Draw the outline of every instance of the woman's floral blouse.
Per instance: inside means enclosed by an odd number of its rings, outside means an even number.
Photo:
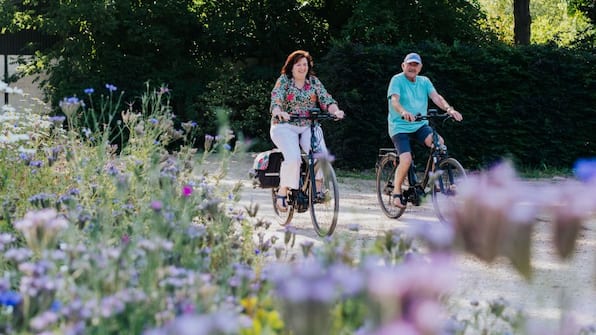
[[[308,114],[308,109],[313,108],[320,108],[325,112],[330,104],[338,104],[326,90],[320,80],[314,76],[309,76],[302,89],[297,88],[294,84],[294,79],[282,74],[277,80],[275,85],[271,93],[271,98],[270,113],[275,106],[279,106],[281,110],[295,115],[304,115]],[[300,126],[305,126],[310,124],[310,120],[303,119],[287,121],[280,121],[275,117],[271,117],[271,124],[288,123]]]

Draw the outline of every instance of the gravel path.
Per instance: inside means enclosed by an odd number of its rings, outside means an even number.
[[[536,226],[532,242],[532,253],[533,277],[530,282],[524,280],[511,266],[507,260],[499,259],[491,264],[486,264],[469,255],[458,254],[455,258],[458,269],[458,284],[452,296],[452,302],[469,310],[471,301],[485,302],[503,297],[514,307],[522,308],[534,320],[542,324],[556,324],[565,311],[569,311],[579,325],[596,325],[596,218],[585,226],[577,243],[575,254],[570,260],[563,262],[556,255],[552,246],[549,222],[540,222]],[[390,219],[385,216],[377,204],[374,181],[349,178],[338,177],[340,194],[340,216],[335,234],[357,234],[357,239],[372,240],[389,229],[399,229],[406,230],[412,227],[419,226],[426,222],[437,222],[430,202],[418,207],[411,208],[399,219]],[[230,163],[230,168],[224,182],[232,183],[241,181],[244,187],[241,196],[240,204],[248,206],[252,203],[260,204],[258,217],[275,222],[270,191],[266,189],[254,189],[247,173],[252,168],[253,154],[245,154],[234,158]],[[297,230],[297,247],[301,241],[310,240],[316,243],[321,243],[321,239],[315,234],[310,221],[310,214],[306,213],[295,214],[292,224]],[[269,230],[275,234],[283,235],[284,227],[275,223]],[[350,224],[356,224],[360,227],[357,233],[348,229]]]

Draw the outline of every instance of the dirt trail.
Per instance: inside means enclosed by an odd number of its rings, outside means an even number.
[[[499,260],[491,264],[482,263],[472,256],[460,254],[455,257],[458,270],[458,284],[453,294],[454,302],[468,309],[471,301],[488,301],[503,297],[512,305],[523,309],[532,319],[541,323],[556,323],[564,311],[571,311],[578,325],[596,325],[596,218],[585,226],[577,243],[575,254],[570,261],[563,262],[557,257],[552,246],[550,226],[547,222],[537,223],[532,241],[532,261],[534,274],[531,282],[526,282],[510,265],[506,260]],[[372,240],[387,230],[394,229],[406,230],[426,222],[438,222],[434,214],[431,204],[427,203],[419,207],[409,208],[405,214],[397,220],[387,218],[381,211],[377,203],[374,181],[338,177],[340,194],[340,214],[336,234],[356,234],[359,239]],[[254,189],[247,173],[252,168],[253,154],[244,154],[233,159],[225,181],[230,183],[241,181],[244,185],[240,202],[243,206],[258,202],[260,207],[258,216],[275,222],[270,191],[265,189]],[[312,228],[309,213],[295,214],[292,224],[297,230],[297,247],[302,241],[310,240],[317,244],[322,242]],[[274,224],[270,231],[281,236],[284,230],[282,226]],[[348,229],[351,224],[358,224],[359,230],[355,232]]]

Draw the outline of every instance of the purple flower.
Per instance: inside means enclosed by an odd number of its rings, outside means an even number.
[[[158,200],[155,200],[151,202],[150,206],[153,210],[157,212],[161,211],[163,207],[163,203],[162,202]]]
[[[42,167],[43,163],[42,161],[37,160],[33,160],[29,162],[29,166],[32,167],[38,168]]]
[[[52,116],[48,118],[48,120],[58,126],[62,124],[66,118],[65,116]]]
[[[94,93],[94,89],[92,88],[86,88],[85,90],[84,88],[84,93],[89,95],[93,93]]]
[[[182,194],[184,197],[188,197],[193,193],[193,189],[192,186],[188,185],[185,185],[182,190]]]
[[[106,83],[105,86],[110,92],[113,92],[117,90],[117,87],[111,84]]]

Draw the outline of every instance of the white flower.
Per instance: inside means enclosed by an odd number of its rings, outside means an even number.
[[[2,111],[4,112],[13,113],[17,110],[16,109],[10,105],[3,105],[2,107]]]
[[[12,88],[13,87],[7,87],[4,89],[6,93],[11,94],[18,94],[23,95],[23,90],[16,87]]]
[[[22,147],[19,147],[17,151],[21,153],[23,153],[33,155],[37,152],[36,151],[35,149],[25,149],[25,148],[21,146]]]

